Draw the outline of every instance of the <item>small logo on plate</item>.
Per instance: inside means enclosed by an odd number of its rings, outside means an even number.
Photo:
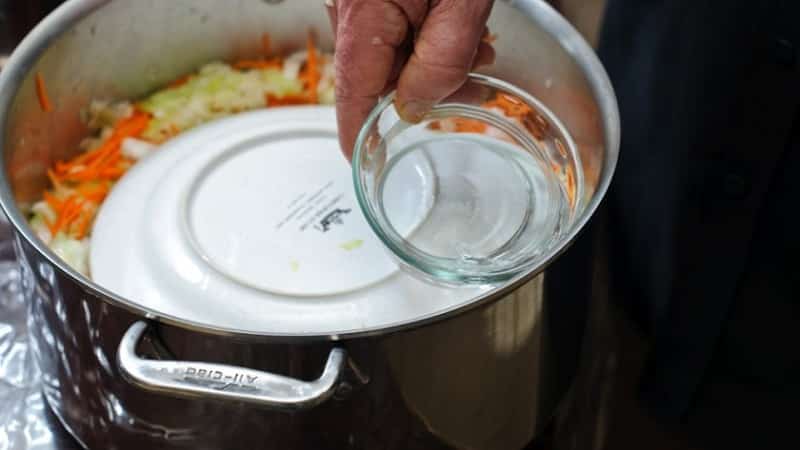
[[[352,209],[343,209],[337,208],[322,218],[319,223],[314,225],[314,228],[324,233],[329,231],[332,225],[343,225],[343,216],[351,213]]]

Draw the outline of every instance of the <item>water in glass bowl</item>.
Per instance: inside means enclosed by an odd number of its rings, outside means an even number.
[[[406,246],[405,250],[420,257],[415,263],[434,262],[436,276],[443,279],[458,278],[467,273],[499,274],[532,260],[558,240],[570,221],[574,204],[545,152],[537,151],[523,151],[518,144],[485,134],[434,132],[421,134],[417,131],[416,138],[404,144],[402,139],[395,139],[396,148],[387,150],[387,159],[380,178],[377,182],[380,213]]]

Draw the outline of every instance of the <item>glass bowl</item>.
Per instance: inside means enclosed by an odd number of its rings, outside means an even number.
[[[544,105],[524,91],[503,81],[479,74],[470,74],[464,86],[452,96],[436,105],[418,124],[402,121],[394,107],[394,93],[385,97],[370,114],[359,135],[354,149],[353,168],[356,197],[369,225],[405,270],[428,281],[449,284],[496,284],[537,269],[548,251],[559,245],[570,229],[583,197],[583,176],[576,148],[566,129]]]

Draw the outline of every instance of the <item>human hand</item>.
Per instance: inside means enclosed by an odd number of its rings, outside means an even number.
[[[348,159],[352,157],[353,148],[359,130],[381,95],[396,87],[397,93],[395,103],[402,118],[410,122],[418,122],[433,105],[452,94],[463,85],[470,70],[479,65],[492,64],[495,56],[486,25],[494,0],[326,0],[336,40],[336,103],[341,147]]]

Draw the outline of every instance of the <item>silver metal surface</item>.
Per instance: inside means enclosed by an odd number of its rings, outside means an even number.
[[[28,343],[25,307],[25,300],[19,285],[19,268],[7,240],[0,251],[5,250],[5,256],[0,263],[0,406],[0,450],[10,450],[14,448],[37,449],[51,449],[52,437],[40,414],[45,407],[39,388],[40,375]]]
[[[41,386],[43,377],[38,367],[29,337],[27,303],[21,284],[21,272],[14,253],[12,228],[4,216],[0,213],[0,450],[69,450],[78,449],[77,445],[49,410],[42,395]]]
[[[298,410],[312,408],[327,400],[335,393],[346,358],[346,351],[340,348],[332,348],[320,378],[307,382],[261,371],[219,364],[183,361],[150,360],[141,358],[136,354],[137,346],[147,330],[147,322],[141,321],[133,324],[123,337],[117,353],[117,359],[121,373],[131,382],[148,390],[169,395],[195,397],[252,403],[258,406],[284,410]]]
[[[61,426],[46,405],[41,389],[41,374],[35,360],[28,336],[26,298],[23,294],[20,279],[20,268],[14,252],[12,228],[4,214],[0,213],[0,406],[0,450],[69,450],[78,448],[76,443]],[[0,72],[6,64],[9,56],[3,52],[12,49],[16,42],[11,35],[0,38]],[[10,22],[23,26],[19,17],[14,16],[0,4],[0,25],[8,26]]]

